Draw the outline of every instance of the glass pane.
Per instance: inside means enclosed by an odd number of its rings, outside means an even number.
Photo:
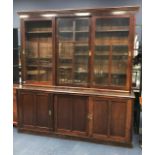
[[[81,17],[80,19],[76,19],[76,31],[80,31],[87,32],[89,31],[89,19],[88,18],[84,18],[82,19]]]
[[[26,23],[26,52],[25,50],[26,56],[26,72],[27,78],[25,79],[32,81],[36,81],[40,82],[43,81],[47,82],[52,80],[52,37],[52,22],[50,21],[29,21],[27,22]]]
[[[123,44],[128,44],[129,27],[129,19],[127,18],[108,18],[106,19],[97,19],[96,22],[96,43],[103,43],[108,45],[112,44],[116,45]]]
[[[38,81],[38,73],[39,75],[38,68],[37,67],[29,66],[27,66],[27,80],[34,81]]]
[[[108,85],[109,81],[108,82],[109,76],[109,54],[110,46],[98,45],[95,46],[94,57],[94,84],[96,85],[100,85],[105,86],[103,85]]]
[[[73,30],[74,32],[73,27],[73,19],[69,19],[68,18],[64,19],[60,19],[58,22],[58,26],[59,36],[59,40],[62,41],[73,41],[73,36],[74,38],[73,34]]]
[[[74,78],[74,84],[79,85],[87,85],[88,83],[88,72],[89,54],[89,42],[88,44],[89,38],[89,20],[90,19],[86,18],[75,19],[75,42],[74,59],[74,65],[73,63],[74,69],[74,74],[73,72]]]
[[[39,81],[51,81],[52,79],[52,53],[53,53],[52,48],[52,41],[51,34],[46,34],[42,35],[39,39],[39,67],[40,65],[39,72]]]
[[[51,34],[46,34],[42,35],[39,39],[39,50],[40,58],[52,58],[52,52],[53,54],[52,47],[52,39]]]
[[[118,46],[114,45],[116,46],[112,46],[112,59],[111,74],[111,81],[112,85],[125,85],[126,83],[126,77],[127,79],[126,75],[127,71],[128,55],[128,46],[124,46],[116,45]]]
[[[34,35],[30,36],[27,36],[26,47],[26,52],[25,50],[26,56],[26,62],[27,80],[34,81],[39,79],[37,79],[38,77],[38,62],[39,64],[38,59],[39,58],[38,51],[38,38]]]
[[[129,28],[129,18],[106,18],[104,19],[97,19],[96,22],[96,30],[99,31],[114,31],[123,30],[127,30],[128,32]]]
[[[42,65],[39,70],[39,81],[51,81],[52,79],[52,73],[50,72],[52,72],[51,68],[46,67],[42,67]]]
[[[88,82],[88,69],[89,53],[89,48],[88,44],[76,44],[75,47],[74,62],[74,82],[75,84],[79,84],[86,85]]]
[[[28,36],[26,42],[26,54],[27,58],[38,58],[38,37],[34,36]]]
[[[61,84],[69,84],[82,85],[86,85],[88,81],[88,68],[89,48],[88,41],[89,35],[88,37],[89,31],[89,22],[88,18],[74,18],[76,19],[70,18],[60,18],[58,21],[58,31],[59,37],[58,35],[59,40],[58,47],[59,56],[58,63],[58,83]]]
[[[73,58],[74,44],[72,43],[59,42],[59,56],[58,63],[59,61],[58,68],[58,77],[59,81],[57,82],[61,83],[65,83],[67,84],[72,83],[72,72],[73,66],[72,64]]]

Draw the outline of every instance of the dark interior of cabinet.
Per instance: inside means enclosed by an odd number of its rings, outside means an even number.
[[[19,54],[18,39],[18,30],[19,29],[15,28],[13,30],[13,83],[19,83]]]

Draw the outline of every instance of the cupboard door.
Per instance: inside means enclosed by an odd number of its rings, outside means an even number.
[[[94,17],[94,30],[93,34],[94,38],[93,49],[93,85],[97,87],[113,88],[116,87],[119,89],[128,89],[128,85],[129,73],[128,74],[129,67],[130,59],[128,55],[130,55],[131,48],[130,43],[131,38],[130,25],[131,24],[130,20],[131,20],[129,16],[116,17],[110,16],[112,17]]]
[[[56,108],[57,108],[55,112],[57,119],[56,126],[57,124],[57,129],[63,130],[70,131],[72,130],[72,101],[70,97],[71,96],[64,95],[66,96],[60,95],[56,96],[57,98],[56,102],[55,105],[56,103]]]
[[[53,31],[52,26],[53,28],[53,24],[52,20],[48,20],[40,21],[41,20],[31,21],[28,20],[24,22],[25,34],[24,33],[25,42],[24,46],[25,48],[23,52],[24,64],[24,79],[26,82],[27,83],[31,83],[36,84],[34,83],[41,84],[52,84],[53,82],[52,76],[53,72]]]
[[[20,122],[19,122],[22,127],[26,127],[26,128],[30,127],[34,127],[35,123],[34,124],[35,120],[35,97],[34,93],[30,92],[26,92],[28,91],[24,92],[21,92],[20,95],[19,105],[20,113]]]
[[[51,102],[50,95],[47,93],[40,92],[36,91],[36,92],[27,91],[23,91],[19,93],[19,102],[18,106],[19,110],[19,117],[20,115],[19,121],[20,127],[25,128],[30,128],[34,130],[45,131],[52,129],[53,125],[53,112],[51,111],[51,107],[52,103]],[[49,112],[50,110],[50,114]]]
[[[104,98],[100,97],[102,98],[94,98],[93,105],[93,127],[92,136],[96,139],[98,139],[107,141],[107,140],[115,142],[120,142],[125,143],[123,142],[130,143],[131,143],[132,117],[132,100],[125,99],[119,98]]]
[[[56,130],[57,132],[61,132],[66,134],[77,135],[86,135],[87,129],[87,99],[86,97],[82,97],[69,95],[56,95],[55,98],[55,120]]]
[[[110,119],[110,136],[126,137],[125,136],[126,121],[127,115],[126,117],[127,111],[127,104],[126,102],[118,101],[112,101],[111,104]]]
[[[99,138],[103,139],[101,138],[107,137],[108,133],[108,120],[109,108],[109,104],[108,100],[100,99],[96,99],[94,100],[93,111],[93,137]]]
[[[71,120],[73,120],[72,125],[72,129],[73,131],[86,132],[87,128],[86,124],[87,126],[87,98],[85,97],[74,96],[73,99],[73,103],[72,107],[73,111],[72,115],[73,119]]]
[[[67,85],[82,86],[86,86],[88,85],[89,67],[89,34],[90,36],[89,27],[89,18],[81,18],[83,17],[77,18],[68,18],[64,17],[66,18],[58,18],[57,22],[58,26],[58,33],[57,37],[58,41],[58,57],[57,74],[58,78],[57,79],[57,83],[60,85]]]
[[[49,99],[49,95],[45,93],[37,93],[36,96],[36,126],[38,127],[45,128],[49,128],[52,122],[49,122],[51,115],[49,115],[50,103]],[[51,112],[50,112],[51,114],[53,113]]]

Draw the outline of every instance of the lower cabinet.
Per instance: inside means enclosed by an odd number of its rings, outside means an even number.
[[[33,131],[59,135],[77,137],[93,141],[106,142],[111,142],[125,144],[130,145],[132,140],[132,118],[133,106],[132,99],[117,97],[104,97],[88,96],[65,94],[59,94],[47,92],[35,91],[22,90],[18,90],[18,126],[19,130],[29,131]]]
[[[48,131],[53,129],[52,114],[53,114],[52,107],[52,96],[49,94],[44,92],[26,91],[20,91],[18,95],[19,95],[18,107],[19,121],[19,127],[22,128],[31,129],[41,131]]]
[[[57,95],[55,96],[54,107],[55,126],[56,133],[57,132],[59,132],[63,134],[70,134],[76,136],[76,135],[81,136],[87,135],[88,127],[87,117],[88,109],[88,97],[84,97],[71,95]]]

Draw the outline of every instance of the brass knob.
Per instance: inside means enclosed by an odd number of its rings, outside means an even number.
[[[93,115],[92,114],[88,114],[87,118],[90,120],[94,119],[93,118]]]

